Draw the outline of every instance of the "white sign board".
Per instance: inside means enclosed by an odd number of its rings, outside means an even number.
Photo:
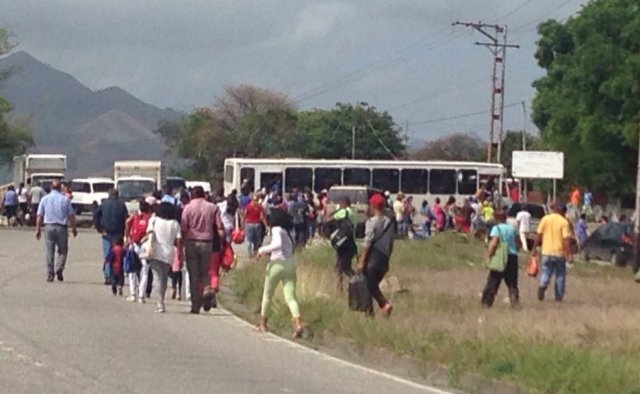
[[[536,151],[512,151],[512,177],[517,178],[555,179],[563,179],[564,173],[564,152]]]

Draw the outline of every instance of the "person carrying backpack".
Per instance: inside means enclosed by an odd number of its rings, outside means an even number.
[[[333,219],[337,228],[331,235],[331,243],[336,251],[335,268],[337,282],[336,283],[337,288],[341,293],[343,290],[343,274],[350,278],[356,274],[352,267],[352,260],[357,254],[357,247],[355,241],[355,215],[351,207],[350,198],[346,197],[340,201],[340,207],[334,214]]]

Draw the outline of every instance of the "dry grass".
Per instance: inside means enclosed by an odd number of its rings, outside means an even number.
[[[551,287],[548,296],[551,300],[540,303],[536,298],[537,282],[520,271],[522,310],[512,310],[506,301],[506,289],[502,287],[495,306],[492,310],[481,309],[479,295],[487,275],[482,266],[484,244],[453,234],[446,234],[424,242],[398,242],[388,277],[396,276],[406,291],[388,295],[394,304],[394,316],[389,320],[378,319],[370,321],[361,315],[347,310],[346,295],[335,291],[335,278],[332,270],[333,252],[329,247],[321,246],[310,249],[298,255],[298,295],[308,328],[310,341],[325,344],[334,343],[334,337],[345,338],[357,345],[384,349],[428,363],[440,363],[449,367],[451,383],[456,385],[460,372],[475,372],[490,378],[513,382],[530,390],[547,393],[640,393],[640,381],[637,373],[640,369],[640,313],[636,306],[636,294],[639,290],[626,269],[589,266],[579,262],[569,273],[566,301],[560,304],[554,302]],[[234,287],[241,301],[258,309],[264,271],[257,263],[234,274]],[[271,322],[275,327],[289,330],[288,312],[279,294]]]

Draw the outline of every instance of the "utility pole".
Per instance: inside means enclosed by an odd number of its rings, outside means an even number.
[[[638,154],[637,174],[636,189],[636,198],[634,224],[634,270],[638,270],[640,267],[640,122],[638,128],[639,143],[638,148],[639,149]],[[636,275],[636,281],[640,280],[640,274]]]
[[[506,56],[508,48],[519,48],[519,45],[507,43],[507,26],[503,25],[479,23],[462,22],[456,21],[453,26],[461,25],[467,27],[473,28],[488,38],[491,42],[475,42],[475,45],[484,46],[488,48],[491,53],[493,58],[490,114],[489,137],[487,152],[487,161],[492,163],[495,156],[495,161],[500,164],[504,126],[503,117],[504,119],[506,64]],[[496,152],[494,157],[494,148]]]
[[[526,105],[525,101],[522,101],[523,119],[522,145],[523,151],[526,151],[527,145],[526,146],[527,130],[527,116]],[[523,202],[527,203],[528,199],[528,192],[527,179],[520,179],[523,184],[523,193],[522,193],[524,197]]]
[[[353,126],[352,127],[352,160],[355,160],[355,151],[356,133],[356,129],[355,125]]]

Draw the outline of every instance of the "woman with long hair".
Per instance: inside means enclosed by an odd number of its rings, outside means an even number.
[[[267,266],[267,274],[265,280],[261,309],[261,319],[256,329],[263,332],[268,330],[267,323],[270,311],[270,303],[277,285],[282,282],[284,297],[291,313],[294,330],[293,337],[298,338],[303,334],[303,327],[299,307],[296,297],[296,268],[293,260],[294,242],[290,232],[293,228],[292,217],[285,211],[275,207],[271,212],[269,219],[271,227],[271,244],[261,247],[257,252],[259,257],[270,254],[270,260]]]

